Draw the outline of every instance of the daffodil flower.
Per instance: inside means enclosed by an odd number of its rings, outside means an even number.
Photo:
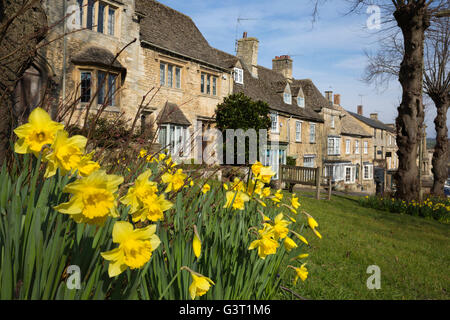
[[[194,229],[193,246],[193,250],[196,257],[199,258],[201,254],[201,241],[199,236],[197,230],[196,226],[194,224]]]
[[[292,238],[286,237],[284,241],[284,246],[286,250],[287,252],[288,250],[288,252],[297,247],[299,246],[291,239]]]
[[[192,282],[189,288],[189,292],[192,300],[194,300],[197,296],[199,297],[207,293],[212,285],[216,284],[209,278],[199,274],[191,271],[192,281]]]
[[[205,194],[210,191],[211,188],[210,185],[206,184],[204,184],[202,188],[202,193]]]
[[[64,129],[64,125],[54,121],[52,121],[50,115],[44,110],[40,108],[36,108],[29,114],[29,122],[15,129],[14,132],[19,138],[14,147],[15,152],[20,154],[33,153],[36,157],[38,155],[44,145],[53,143],[54,138],[57,132]]]
[[[63,192],[73,194],[69,201],[53,208],[58,211],[64,214],[68,214],[78,223],[83,223],[103,225],[108,216],[114,217],[118,217],[116,206],[115,192],[118,190],[118,186],[123,182],[123,177],[115,175],[107,175],[104,170],[97,170],[87,177],[82,178],[65,186]]]
[[[83,177],[87,177],[88,176],[93,172],[99,169],[100,169],[100,165],[96,162],[92,160],[93,155],[94,151],[89,154],[85,154],[77,165],[76,168],[78,170],[78,174]]]
[[[46,179],[47,178],[55,175],[58,168],[60,169],[62,175],[64,175],[76,168],[77,168],[82,159],[87,141],[86,137],[80,135],[76,135],[69,138],[68,134],[65,130],[61,130],[56,133],[53,143],[50,148],[51,151],[45,157],[45,159],[48,163],[45,174]]]
[[[306,266],[305,268],[306,262],[299,267],[287,266],[293,269],[296,273],[296,275],[294,281],[294,285],[296,284],[298,279],[300,278],[303,281],[305,281],[308,275],[308,272]]]
[[[247,194],[241,191],[227,191],[226,194],[226,203],[223,208],[229,208],[232,204],[232,208],[235,209],[240,210],[244,210],[245,208],[245,202],[249,202],[250,198]]]
[[[109,251],[101,253],[101,256],[106,260],[110,261],[108,269],[108,273],[110,277],[114,277],[120,274],[128,268],[133,269],[138,269],[145,265],[150,259],[154,250],[160,245],[160,238],[155,234],[156,230],[156,225],[153,224],[141,229],[133,229],[133,225],[131,223],[124,221],[118,221],[114,224],[112,235],[113,243],[118,243],[119,247]]]
[[[175,191],[175,192],[182,188],[185,183],[185,179],[187,178],[187,175],[183,173],[183,169],[178,169],[175,174],[167,173],[163,174],[161,178],[163,182],[168,184],[168,185],[165,191],[167,193],[171,191]]]

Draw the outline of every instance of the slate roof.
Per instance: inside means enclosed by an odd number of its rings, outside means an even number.
[[[395,133],[395,129],[390,126],[389,126],[378,120],[376,120],[369,118],[363,116],[353,112],[347,111],[350,114],[357,119],[363,122],[369,126],[373,128],[384,130]]]
[[[141,40],[163,49],[182,56],[210,64],[214,66],[224,67],[224,62],[220,60],[217,51],[211,47],[190,17],[184,14],[153,0],[136,0],[136,12],[141,15],[140,30],[140,34]]]
[[[165,107],[162,109],[157,118],[157,123],[160,124],[176,124],[186,126],[190,126],[191,124],[182,111],[176,104],[172,103],[166,103]]]
[[[319,112],[324,108],[334,108],[330,104],[328,100],[325,98],[314,84],[311,79],[303,79],[295,80],[295,78],[292,82],[291,87],[295,88],[295,95],[297,95],[300,87],[301,87],[305,96],[305,103],[311,107],[314,111]]]

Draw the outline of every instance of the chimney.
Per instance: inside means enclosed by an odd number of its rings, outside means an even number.
[[[237,57],[243,60],[244,63],[248,69],[251,74],[256,78],[258,76],[257,72],[257,68],[258,50],[259,42],[257,38],[251,37],[247,37],[247,32],[243,32],[243,38],[238,40]]]
[[[374,120],[378,120],[378,113],[371,113],[370,116],[370,118]]]
[[[333,91],[325,91],[325,97],[328,101],[330,104],[330,106],[333,102]]]
[[[340,107],[340,94],[335,94],[334,97],[334,103],[335,105],[339,105]]]
[[[357,108],[357,114],[362,116],[363,114],[363,106],[362,105],[358,105]]]
[[[293,60],[287,55],[283,55],[281,56],[276,56],[272,61],[272,70],[282,74],[286,79],[291,80],[292,80],[292,73]]]

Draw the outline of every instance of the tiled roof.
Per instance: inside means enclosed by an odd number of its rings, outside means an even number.
[[[311,107],[314,111],[319,112],[324,108],[332,108],[328,100],[325,98],[314,84],[311,79],[300,79],[298,80],[293,80],[291,86],[294,87],[296,92],[298,93],[300,87],[301,87],[305,96],[305,103]]]
[[[164,49],[176,54],[213,65],[223,67],[224,62],[220,60],[216,50],[211,47],[190,17],[185,15],[154,0],[136,0],[136,11],[142,15],[140,26],[140,33],[141,41],[144,41],[159,48]]]
[[[305,108],[298,107],[294,100],[292,105],[284,103],[282,94],[278,92],[278,91],[281,86],[284,88],[287,82],[282,75],[274,71],[261,66],[257,66],[258,72],[258,77],[256,78],[252,76],[245,66],[244,62],[240,61],[243,66],[244,64],[244,84],[240,84],[234,83],[234,92],[242,92],[254,100],[261,100],[268,103],[271,110],[277,111],[291,115],[298,118],[318,122],[323,122],[323,118],[318,113],[313,110],[313,99],[311,99],[306,95],[305,99],[306,103]]]
[[[172,103],[166,103],[165,107],[162,109],[157,118],[157,123],[160,124],[175,124],[187,126],[190,126],[191,124],[182,111],[176,104]]]
[[[369,126],[374,128],[384,130],[395,133],[395,129],[390,126],[389,126],[378,120],[373,119],[369,118],[363,116],[353,112],[347,111],[350,114],[357,119],[363,122]]]

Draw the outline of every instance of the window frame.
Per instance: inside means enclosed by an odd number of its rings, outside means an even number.
[[[283,95],[283,100],[285,104],[292,104],[292,95],[290,93],[286,92],[284,92]]]
[[[106,106],[106,108],[119,109],[121,101],[119,92],[122,84],[121,74],[118,72],[99,67],[85,67],[81,66],[77,68],[77,77],[80,82],[80,94],[79,103],[81,108],[90,103],[93,98],[96,100],[92,104],[98,108],[101,107],[105,102],[101,103],[100,98],[101,98],[100,93],[102,91],[103,101],[111,101]],[[90,94],[88,100],[82,99],[82,77],[83,73],[90,73],[90,89],[89,87]],[[103,87],[100,91],[100,74],[104,74]],[[110,80],[111,76],[116,79],[111,83]],[[114,90],[110,89],[111,84],[114,85]],[[115,111],[113,110],[105,110],[108,111]]]
[[[297,99],[297,105],[302,108],[305,108],[305,98],[301,96],[298,96]]]
[[[373,178],[373,164],[363,164],[363,176],[362,174],[363,180],[372,180]],[[367,169],[367,178],[366,175],[366,167]]]
[[[335,127],[335,116],[333,115],[331,115],[330,126],[330,127],[334,129]]]
[[[359,154],[360,153],[359,148],[359,140],[355,140],[355,154]]]
[[[345,146],[345,153],[347,154],[351,154],[351,141],[350,139],[346,139]]]
[[[235,67],[233,70],[233,76],[235,83],[240,84],[244,84],[244,80],[243,69]]]
[[[160,60],[160,65],[159,69],[160,75],[160,86],[168,88],[177,89],[182,89],[182,71],[183,67],[179,65],[165,61],[166,60]],[[163,72],[162,66],[164,66],[164,70]]]
[[[341,137],[330,137],[330,135],[327,139],[327,155],[332,156],[340,156],[340,145]],[[333,142],[331,145],[330,141],[334,141]]]
[[[109,36],[118,37],[120,24],[120,7],[111,3],[108,1],[86,0],[77,0],[77,4],[80,11],[80,28],[85,28],[89,30]],[[100,14],[100,8],[103,8],[103,15]],[[112,19],[111,18],[111,12],[113,12]]]
[[[201,77],[200,84],[200,92],[205,95],[216,97],[218,96],[219,88],[219,76],[210,73],[204,72],[202,70],[200,77]],[[214,83],[215,81],[215,88],[213,87]]]
[[[188,142],[189,130],[188,126],[184,126],[171,123],[161,125],[158,131],[158,141],[163,149],[167,149],[169,154],[171,154],[173,157],[186,158],[190,156],[190,152]],[[165,141],[164,146],[161,140]],[[164,135],[161,133],[164,132]]]
[[[348,166],[344,166],[344,183],[346,184],[350,184],[355,183],[355,169],[357,169],[353,166],[352,166],[346,165]],[[347,169],[350,169],[350,178],[348,181],[347,178]]]
[[[314,168],[315,164],[316,155],[304,155],[303,158],[303,167]],[[306,163],[306,160],[308,160],[308,163]],[[309,165],[309,162],[311,162],[311,165]]]
[[[279,116],[277,112],[270,112],[271,126],[271,133],[279,133]],[[274,128],[274,124],[275,122],[275,130]],[[274,116],[276,117],[273,118],[273,115]],[[275,121],[273,120],[274,119],[275,119]]]
[[[364,141],[363,144],[363,154],[368,154],[368,141]]]
[[[314,123],[310,123],[310,131],[309,133],[310,137],[309,142],[312,143],[316,143],[316,124]],[[314,130],[311,129],[315,128],[314,129]]]
[[[302,121],[296,120],[295,125],[295,141],[298,142],[302,142]]]

